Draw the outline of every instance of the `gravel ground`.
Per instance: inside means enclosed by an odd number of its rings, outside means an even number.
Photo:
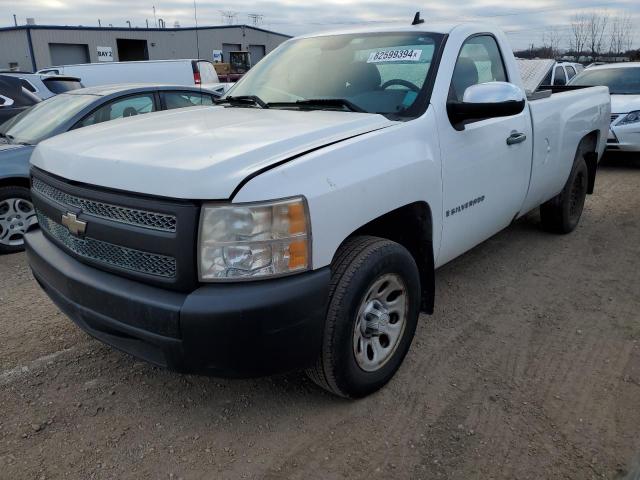
[[[543,234],[533,214],[437,272],[437,314],[422,319],[411,351],[396,378],[382,392],[355,403],[325,395],[301,374],[254,380],[235,381],[175,375],[147,365],[108,348],[82,333],[52,305],[30,276],[23,254],[0,257],[0,479],[91,478],[172,479],[333,479],[344,478],[487,479],[640,479],[640,162],[623,159],[606,162],[600,174],[596,195],[589,199],[581,227],[569,237]]]

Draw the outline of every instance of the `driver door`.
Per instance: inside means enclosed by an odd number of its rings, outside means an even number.
[[[532,135],[529,111],[526,107],[523,112],[514,116],[487,119],[466,124],[462,130],[454,128],[446,112],[442,112],[439,121],[442,152],[443,200],[443,234],[441,247],[437,263],[442,265],[475,246],[509,225],[519,212],[526,195],[530,177],[532,154]],[[510,81],[497,42],[492,35],[479,35],[467,39],[460,52],[451,82],[449,99],[461,101],[467,88],[473,85],[495,81]],[[518,143],[512,144],[515,134],[524,134],[518,137]]]

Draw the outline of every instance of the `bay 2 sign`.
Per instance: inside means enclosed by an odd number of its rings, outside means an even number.
[[[101,62],[112,62],[113,60],[113,52],[112,47],[104,47],[99,46],[97,47],[98,61]]]

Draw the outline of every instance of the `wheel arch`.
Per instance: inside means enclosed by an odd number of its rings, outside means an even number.
[[[8,177],[4,178],[0,178],[0,188],[2,187],[17,186],[26,188],[30,188],[30,182],[28,178],[24,177]]]
[[[422,295],[421,302],[421,312],[432,314],[434,310],[435,290],[435,272],[433,242],[433,224],[432,211],[428,203],[423,201],[419,201],[404,206],[382,215],[360,227],[345,239],[342,244],[354,236],[370,235],[387,239],[398,243],[405,247],[411,253],[419,269]]]

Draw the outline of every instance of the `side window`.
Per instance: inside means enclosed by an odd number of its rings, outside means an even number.
[[[507,81],[506,71],[499,48],[494,37],[487,35],[482,35],[468,39],[463,46],[459,55],[455,68],[450,89],[450,99],[462,101],[467,88],[477,84],[498,81]]]
[[[566,68],[568,76],[568,79],[571,80],[577,73],[573,66],[567,66]]]
[[[115,100],[101,107],[85,118],[78,123],[75,128],[83,127],[121,118],[130,117],[155,111],[153,94],[146,94],[142,95],[137,95]]]
[[[558,66],[555,70],[555,75],[554,86],[562,86],[566,85],[567,81],[567,78],[563,67],[562,66]]]
[[[163,92],[166,108],[168,110],[169,110],[195,106],[200,105],[213,105],[213,100],[211,96],[194,92]]]

